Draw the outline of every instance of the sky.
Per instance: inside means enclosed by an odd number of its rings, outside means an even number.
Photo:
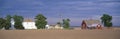
[[[13,16],[14,15],[19,15],[24,17],[25,18],[34,19],[37,14],[43,14],[46,18],[47,16],[47,20],[49,25],[53,25],[57,23],[57,22],[61,22],[63,18],[64,19],[68,18],[72,21],[70,21],[71,26],[81,26],[81,24],[82,20],[91,19],[101,20],[100,19],[100,17],[104,14],[108,14],[112,16],[113,18],[112,20],[113,26],[120,26],[120,20],[119,22],[120,18],[120,0],[0,0],[0,17],[4,17],[9,14]]]

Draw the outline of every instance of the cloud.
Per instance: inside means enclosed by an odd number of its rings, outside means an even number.
[[[83,10],[87,10],[94,9],[105,8],[103,7],[108,8],[112,8],[113,9],[115,7],[120,6],[120,2],[116,1],[68,1],[66,2],[67,1],[58,3],[57,7],[54,9],[58,9],[57,8],[61,9],[65,8],[63,9],[74,9],[81,10],[79,9]],[[61,7],[63,8],[59,8],[60,7]]]

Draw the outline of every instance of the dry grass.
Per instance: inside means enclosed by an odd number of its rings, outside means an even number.
[[[96,30],[98,29],[94,30],[0,30],[0,39],[120,39],[120,28],[118,29],[110,29]]]

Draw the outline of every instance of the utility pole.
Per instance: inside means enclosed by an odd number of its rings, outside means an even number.
[[[59,20],[61,27],[62,25],[62,15],[63,14],[59,13],[60,20]]]

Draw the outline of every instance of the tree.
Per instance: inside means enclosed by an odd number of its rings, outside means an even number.
[[[36,19],[35,24],[36,22],[35,26],[36,24],[37,29],[44,29],[46,24],[47,24],[46,18],[47,20],[47,18],[41,14],[39,14],[34,18]]]
[[[11,18],[13,18],[9,15],[8,15],[4,18],[6,18],[6,24],[5,29],[8,30],[11,26]]]
[[[70,20],[68,19],[63,19],[63,26],[65,29],[69,29],[70,25],[69,21],[70,23]]]
[[[0,18],[0,29],[2,29],[5,25],[6,27],[6,20],[2,18]]]
[[[111,23],[112,18],[113,17],[107,14],[103,14],[102,18],[101,16],[102,23],[103,23],[105,27],[112,27],[112,21]]]
[[[15,22],[14,27],[17,29],[24,29],[23,25],[22,24],[24,18],[21,16],[14,15],[13,18]]]

